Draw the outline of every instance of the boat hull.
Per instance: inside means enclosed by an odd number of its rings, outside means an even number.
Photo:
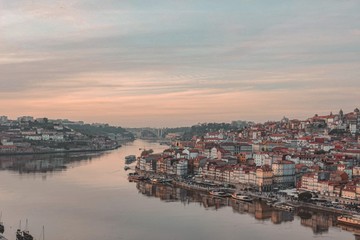
[[[252,202],[253,200],[252,198],[245,195],[231,195],[232,198],[236,200],[247,202]]]
[[[358,228],[360,228],[360,219],[355,219],[351,217],[338,217],[337,220],[338,224],[350,226]]]

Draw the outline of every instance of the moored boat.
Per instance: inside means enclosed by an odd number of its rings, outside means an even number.
[[[349,215],[341,215],[343,216],[338,216],[337,219],[338,223],[339,223],[352,226],[356,227],[360,227],[360,216],[356,215],[351,216]]]
[[[295,208],[291,206],[287,205],[283,203],[275,203],[273,206],[278,209],[288,211],[293,211]]]
[[[237,200],[248,202],[252,202],[253,200],[254,199],[249,196],[245,195],[244,195],[240,193],[234,193],[230,196],[233,196],[231,197]]]
[[[29,231],[23,231],[23,239],[26,240],[33,240],[33,236],[31,235],[30,235]]]
[[[16,234],[16,240],[24,240],[23,232],[19,229],[17,229]]]
[[[16,240],[33,240],[33,236],[30,234],[28,230],[23,230],[22,232],[21,229],[21,220],[20,223],[19,229],[17,229],[16,234]],[[26,229],[27,229],[28,224],[28,220],[26,218]]]
[[[277,199],[269,199],[265,201],[267,205],[272,206],[277,202]]]
[[[141,181],[149,179],[144,176],[142,176],[135,172],[136,173],[129,173],[128,176],[128,180],[131,181]]]
[[[232,194],[223,191],[217,190],[213,190],[209,192],[210,195],[218,197],[230,197],[231,195]]]
[[[154,178],[150,178],[150,181],[153,183],[159,183],[160,181],[160,179],[158,178],[152,177]]]
[[[3,234],[5,229],[4,226],[3,222],[1,221],[2,217],[2,211],[0,214],[0,233]]]
[[[28,231],[22,231],[19,229],[17,229],[16,236],[16,240],[33,240],[33,236],[31,235],[30,234]]]
[[[136,162],[136,156],[134,155],[129,155],[125,157],[125,162],[126,164],[130,164],[134,162],[135,160]]]
[[[4,226],[4,225],[1,221],[0,224],[0,233],[3,234],[5,229]]]

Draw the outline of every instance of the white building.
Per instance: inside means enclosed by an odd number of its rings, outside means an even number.
[[[29,140],[36,141],[41,141],[42,140],[42,136],[40,135],[26,135],[28,136],[24,136],[24,138]]]
[[[272,165],[272,158],[268,155],[270,154],[262,153],[257,153],[253,154],[254,161],[256,165],[257,166]]]
[[[176,175],[179,176],[183,177],[187,175],[188,171],[188,161],[185,159],[181,159],[176,165]]]

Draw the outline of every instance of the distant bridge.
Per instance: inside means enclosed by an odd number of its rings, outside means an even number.
[[[145,139],[154,139],[158,140],[159,139],[163,139],[164,128],[128,128],[126,130],[132,133],[136,138]]]

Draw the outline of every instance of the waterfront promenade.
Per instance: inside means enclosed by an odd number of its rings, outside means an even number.
[[[360,214],[360,209],[355,210],[351,210],[340,207],[334,207],[324,206],[320,203],[312,202],[305,202],[297,200],[292,197],[285,194],[281,192],[264,192],[252,191],[247,188],[243,185],[238,184],[235,188],[226,188],[224,184],[217,183],[201,182],[195,182],[195,181],[169,177],[162,174],[142,171],[136,168],[136,172],[141,176],[152,179],[163,179],[167,178],[172,180],[171,184],[177,187],[189,190],[198,191],[208,193],[213,190],[220,189],[225,189],[229,192],[241,192],[245,195],[250,196],[254,199],[265,201],[273,201],[275,198],[277,203],[284,204],[296,208],[307,208],[317,210],[325,211],[340,215],[343,214],[347,214],[351,215],[356,214]],[[244,189],[248,189],[245,192]]]

